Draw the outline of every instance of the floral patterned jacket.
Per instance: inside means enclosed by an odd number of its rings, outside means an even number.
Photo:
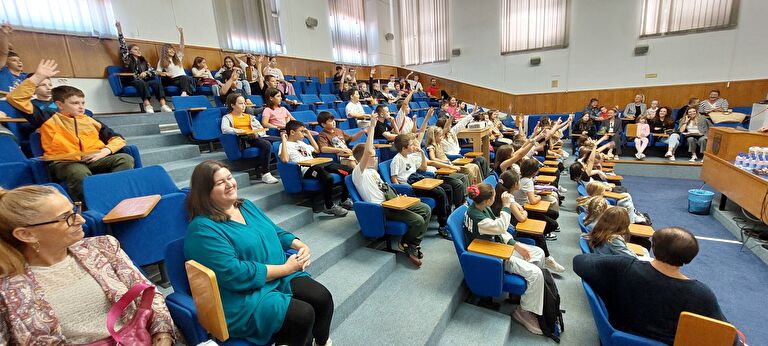
[[[30,269],[26,266],[25,273],[9,277],[0,277],[0,345],[58,345],[67,343],[57,319],[43,292]],[[121,250],[119,242],[111,236],[98,236],[84,239],[70,246],[69,251],[90,275],[94,277],[104,291],[107,297],[113,304],[137,282],[149,282],[133,264],[125,252]],[[149,327],[151,334],[166,332],[175,335],[174,326],[162,294],[157,291],[153,302],[154,313]],[[123,323],[130,321],[136,308],[135,302],[128,307],[122,318]],[[77,292],[72,292],[73,300],[78,298]]]

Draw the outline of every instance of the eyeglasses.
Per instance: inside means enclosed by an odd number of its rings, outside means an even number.
[[[51,224],[57,223],[63,221],[70,227],[77,225],[78,216],[82,216],[82,207],[81,209],[82,203],[80,202],[75,202],[72,212],[58,219],[50,221],[40,223],[32,224],[27,225],[26,227],[33,227]]]

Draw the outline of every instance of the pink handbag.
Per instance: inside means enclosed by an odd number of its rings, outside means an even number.
[[[148,346],[152,346],[152,337],[148,329],[149,324],[154,312],[152,308],[153,299],[155,294],[155,286],[144,283],[136,283],[113,305],[108,314],[107,319],[107,330],[111,336],[88,344],[83,344],[83,346],[104,346],[127,345]],[[114,330],[115,324],[126,309],[141,293],[141,301],[132,319],[118,331]]]

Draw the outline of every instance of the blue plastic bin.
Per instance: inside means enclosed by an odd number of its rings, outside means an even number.
[[[688,212],[693,214],[704,215],[709,215],[712,201],[714,196],[714,193],[710,191],[698,189],[692,189],[688,191]]]

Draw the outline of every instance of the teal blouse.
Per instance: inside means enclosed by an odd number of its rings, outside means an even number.
[[[277,226],[259,209],[251,201],[245,200],[240,209],[247,224],[242,224],[236,221],[216,222],[204,216],[195,216],[189,225],[184,244],[185,257],[196,261],[208,267],[216,274],[228,329],[231,337],[246,338],[250,341],[259,344],[267,344],[271,338],[282,326],[291,296],[290,281],[296,277],[309,275],[307,273],[299,272],[267,282],[266,278],[267,272],[266,265],[280,265],[286,262],[285,251],[296,237]]]

